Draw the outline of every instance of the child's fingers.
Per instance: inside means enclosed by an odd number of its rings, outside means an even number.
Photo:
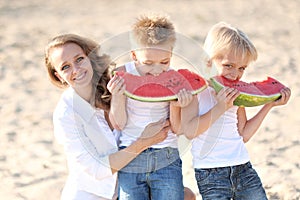
[[[226,98],[229,94],[230,96],[230,94],[234,89],[233,88],[225,87],[223,88],[218,92],[217,96],[220,97]]]
[[[228,92],[227,97],[231,100],[235,100],[235,97],[236,99],[239,95],[239,91],[237,89],[229,88],[232,89]]]
[[[125,91],[125,86],[124,82],[125,82],[123,78],[122,77],[118,77],[114,76],[114,78],[109,82],[110,84],[108,86],[109,91],[113,94],[120,93]]]
[[[123,95],[125,91],[125,85],[122,85],[122,86],[115,89],[116,90],[115,93],[117,95]]]
[[[288,88],[284,88],[282,91],[283,94],[284,92],[284,94],[288,99],[291,95],[291,90]]]
[[[118,88],[119,89],[123,86],[125,81],[124,80],[123,78],[119,77],[120,78],[116,81],[116,85]]]
[[[187,105],[191,102],[193,97],[191,92],[186,90],[187,89],[183,89],[179,91],[178,96],[178,101],[180,106],[183,107]]]
[[[237,89],[234,95],[233,96],[234,101],[240,94],[240,93]]]
[[[113,83],[116,81],[117,77],[117,75],[113,76],[110,80],[107,85],[107,87],[112,87]]]
[[[281,90],[281,97],[278,101],[282,103],[283,104],[285,104],[289,99],[291,94],[291,90],[289,88],[285,88]]]

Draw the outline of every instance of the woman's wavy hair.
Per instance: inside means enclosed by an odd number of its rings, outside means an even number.
[[[113,65],[109,56],[105,54],[101,55],[99,53],[100,49],[100,45],[94,41],[84,37],[78,35],[72,34],[64,34],[55,37],[49,42],[45,49],[45,64],[47,68],[48,74],[52,83],[56,86],[62,88],[68,87],[68,84],[65,82],[61,82],[55,74],[56,71],[54,66],[52,65],[50,57],[51,49],[67,44],[72,43],[76,44],[81,47],[86,56],[90,59],[93,70],[93,84],[96,89],[95,92],[95,106],[102,109],[106,110],[110,110],[110,105],[111,95],[107,88],[107,84],[110,80],[110,76]]]

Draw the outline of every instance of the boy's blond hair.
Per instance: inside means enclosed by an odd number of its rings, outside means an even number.
[[[232,52],[236,56],[240,56],[244,59],[246,59],[249,63],[256,60],[258,55],[257,56],[257,51],[255,47],[249,39],[245,33],[240,30],[235,28],[225,22],[221,22],[214,25],[210,30],[208,34],[204,43],[204,49],[208,55],[210,61],[222,55],[224,51],[228,52]]]
[[[148,15],[141,15],[133,25],[132,28],[132,37],[135,46],[139,47],[143,46],[144,47],[148,47],[160,45],[169,45],[173,48],[175,44],[176,39],[174,26],[167,16],[160,15],[154,14],[150,14]]]

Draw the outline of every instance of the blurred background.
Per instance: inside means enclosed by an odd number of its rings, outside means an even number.
[[[194,58],[203,54],[201,46],[210,27],[220,21],[224,21],[244,31],[250,38],[255,45],[259,53],[258,61],[247,69],[244,80],[251,81],[273,76],[292,89],[292,96],[289,105],[273,109],[255,136],[247,145],[254,167],[258,172],[266,189],[269,199],[300,199],[300,149],[299,142],[300,124],[299,109],[300,83],[299,79],[300,47],[300,0],[256,0],[252,1],[232,0],[155,0],[151,1],[143,0],[129,0],[125,1],[111,0],[75,0],[63,1],[55,0],[51,1],[33,0],[22,1],[14,0],[0,0],[0,146],[0,198],[21,200],[50,199],[58,199],[67,174],[65,159],[62,147],[57,144],[53,137],[52,113],[62,91],[52,86],[48,79],[43,61],[44,47],[51,38],[61,33],[73,33],[88,37],[97,41],[105,47],[106,52],[118,56],[118,46],[125,43],[119,40],[123,34],[129,30],[136,17],[143,13],[156,12],[167,14],[174,23],[178,34],[184,42],[183,46],[178,46],[178,53],[175,57],[174,65],[182,67],[190,61],[194,64]],[[198,191],[194,177],[189,149],[190,143],[183,138],[181,148],[183,161],[184,185],[190,187],[196,194]],[[256,112],[258,108],[250,108],[249,116]],[[195,62],[196,67],[201,68],[201,63]]]

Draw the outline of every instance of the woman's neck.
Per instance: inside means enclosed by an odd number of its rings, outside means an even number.
[[[95,95],[94,91],[95,91],[91,85],[87,85],[89,86],[78,88],[74,88],[74,89],[79,96],[81,97],[93,106],[95,102],[94,103],[94,98],[93,98]]]

